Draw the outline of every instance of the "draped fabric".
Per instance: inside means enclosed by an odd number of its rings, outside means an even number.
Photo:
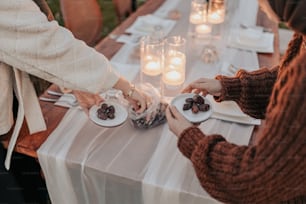
[[[30,79],[30,77],[27,73],[23,72],[16,68],[13,68],[13,75],[9,78],[15,81],[14,88],[15,94],[18,101],[18,109],[17,116],[14,129],[9,143],[6,157],[5,162],[5,166],[8,170],[10,168],[10,164],[12,153],[14,149],[22,124],[25,116],[26,118],[30,133],[40,132],[38,131],[46,130],[46,125],[41,111],[40,106],[36,98],[35,89]],[[35,2],[46,15],[48,20],[52,20],[53,16],[51,11],[47,4],[44,0],[35,0]],[[39,94],[50,84],[45,81],[45,80],[32,76],[32,79],[37,90],[36,92]],[[5,69],[12,69],[7,64]],[[8,111],[12,111],[12,108],[9,108]],[[46,87],[41,86],[46,83]],[[10,114],[7,115],[10,117]],[[13,102],[9,103],[12,104]]]

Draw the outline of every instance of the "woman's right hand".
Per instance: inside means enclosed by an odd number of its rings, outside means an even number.
[[[215,79],[201,78],[191,83],[181,91],[184,93],[188,93],[193,92],[197,94],[198,94],[202,93],[205,97],[208,94],[210,94],[214,96],[220,96],[221,92],[222,86],[220,81]]]

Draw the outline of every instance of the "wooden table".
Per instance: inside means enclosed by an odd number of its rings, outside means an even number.
[[[36,152],[42,144],[48,137],[57,126],[65,114],[67,110],[67,108],[56,106],[53,103],[40,101],[40,103],[47,127],[48,130],[37,133],[30,135],[28,128],[25,122],[24,123],[21,130],[15,147],[15,151],[32,157],[37,158],[37,154]],[[279,60],[279,43],[278,28],[277,24],[270,21],[265,14],[260,11],[259,10],[258,15],[257,24],[268,28],[272,29],[275,34],[274,47],[275,52],[271,54],[258,54],[259,63],[262,68],[264,66],[269,67],[273,66],[277,64]],[[124,33],[125,29],[129,27],[136,19],[139,16],[151,13],[157,9],[165,0],[147,0],[140,8],[127,19],[115,29],[113,30],[111,34],[119,35]],[[123,43],[118,43],[113,39],[109,36],[105,38],[95,46],[96,50],[105,55],[109,59],[122,47]],[[7,138],[2,142],[6,148],[8,146],[9,138],[12,132],[12,131],[7,134]],[[259,128],[255,128],[253,139],[259,134],[260,130]],[[58,89],[54,84],[48,89],[55,90]],[[50,97],[46,92],[43,95]]]

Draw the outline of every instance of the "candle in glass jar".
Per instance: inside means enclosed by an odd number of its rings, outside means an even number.
[[[199,34],[207,34],[211,33],[212,29],[211,26],[204,24],[200,25],[199,24],[196,28],[196,32]]]
[[[209,22],[214,24],[218,24],[223,22],[224,20],[222,16],[217,12],[212,12],[214,13],[210,13],[208,17]]]
[[[159,62],[158,61],[150,60],[152,61],[147,61],[144,66],[143,68],[143,72],[148,75],[153,76],[155,76],[161,73],[161,67]]]
[[[202,13],[195,13],[191,14],[189,19],[190,21],[190,23],[195,24],[199,24],[203,22],[203,17]]]
[[[175,56],[177,57],[172,57],[170,60],[170,64],[177,66],[182,66],[183,64],[184,59],[181,57]]]
[[[173,85],[180,85],[184,82],[183,78],[183,74],[177,70],[172,70],[168,71],[168,72],[164,74],[163,81],[166,83],[164,84]]]

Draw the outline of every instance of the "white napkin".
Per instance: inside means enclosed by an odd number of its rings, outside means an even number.
[[[274,49],[273,43],[274,39],[274,34],[269,32],[263,32],[263,30],[256,28],[241,28],[239,29],[233,29],[230,35],[227,43],[229,47],[233,47],[235,48],[264,53],[273,53]]]
[[[140,35],[134,34],[130,35],[122,34],[124,35],[120,35],[116,40],[117,42],[130,44],[135,45],[139,43],[142,36]]]
[[[138,17],[134,23],[128,28],[127,28],[125,32],[139,35],[143,36],[151,34],[154,32],[157,32],[162,31],[164,36],[166,36],[172,29],[175,26],[176,22],[177,21],[166,19],[164,19],[150,14],[148,15]]]
[[[63,107],[71,108],[72,107],[77,106],[77,101],[74,95],[70,94],[64,94],[55,102],[54,106],[55,105]]]
[[[242,112],[239,106],[233,101],[224,101],[220,103],[216,102],[211,95],[207,95],[206,97],[212,102],[212,105],[213,113],[211,117],[217,119],[233,122],[245,124],[258,125],[261,123],[261,120],[253,118],[249,116]]]

